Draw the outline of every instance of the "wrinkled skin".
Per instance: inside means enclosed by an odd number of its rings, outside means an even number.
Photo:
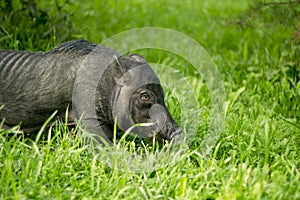
[[[138,55],[132,55],[129,57],[121,57],[111,49],[93,44],[82,40],[64,43],[49,52],[32,52],[0,50],[0,106],[5,105],[0,111],[0,119],[5,119],[3,128],[8,128],[20,124],[22,129],[29,132],[37,130],[42,126],[45,121],[54,111],[58,111],[57,118],[65,119],[66,107],[76,106],[74,118],[70,111],[69,118],[69,122],[76,121],[85,112],[84,107],[80,105],[85,102],[85,98],[77,94],[79,99],[76,105],[72,101],[73,89],[77,73],[84,59],[95,49],[97,49],[93,55],[96,60],[95,69],[97,68],[97,62],[102,64],[98,67],[106,66],[103,72],[99,77],[98,87],[96,91],[87,87],[86,92],[91,93],[95,92],[94,104],[96,113],[95,117],[86,116],[87,126],[84,128],[89,132],[95,133],[97,137],[103,138],[110,144],[112,144],[114,123],[117,117],[120,124],[119,129],[123,130],[137,123],[147,123],[152,122],[154,126],[137,128],[136,132],[138,136],[151,138],[155,136],[161,140],[165,139],[170,140],[176,135],[181,135],[181,131],[177,126],[167,110],[164,101],[164,93],[159,81],[152,83],[148,83],[143,74],[134,74],[129,79],[122,82],[124,74],[133,71],[143,65],[143,69],[150,70],[151,73],[146,74],[149,80],[158,80],[155,74],[151,72],[150,68],[142,57]],[[141,86],[132,84],[136,80],[142,80],[146,80]]]

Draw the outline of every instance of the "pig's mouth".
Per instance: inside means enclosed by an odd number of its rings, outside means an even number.
[[[165,141],[172,142],[176,137],[176,141],[178,137],[179,138],[182,134],[182,130],[179,128],[175,129],[173,129],[169,131],[166,132],[168,133],[163,133],[162,131],[154,132],[156,133],[152,136],[154,137],[161,143],[163,143]],[[176,142],[178,142],[177,140]]]
[[[175,137],[182,134],[182,130],[178,128],[178,129],[173,130],[170,135],[170,140],[174,139]]]

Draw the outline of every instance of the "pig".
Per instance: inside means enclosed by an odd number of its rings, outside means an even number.
[[[171,140],[182,135],[182,131],[177,125],[167,109],[164,100],[164,91],[157,76],[141,55],[133,54],[126,57],[107,47],[91,43],[84,40],[77,40],[63,43],[50,51],[44,52],[37,52],[6,50],[0,50],[0,107],[0,119],[4,120],[3,128],[9,128],[19,124],[25,132],[33,132],[40,129],[43,124],[53,112],[57,111],[56,118],[65,119],[67,109],[69,110],[68,123],[79,123],[88,132],[94,134],[94,138],[100,143],[106,143],[112,146],[114,137],[113,130],[116,122],[118,130],[125,131],[132,127],[131,132],[138,136],[150,139],[154,137],[160,141]],[[133,125],[147,122],[147,126],[135,126]]]

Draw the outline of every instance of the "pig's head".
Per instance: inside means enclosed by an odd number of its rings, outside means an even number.
[[[130,55],[130,58],[118,58],[117,63],[121,66],[127,69],[123,72],[121,77],[115,80],[117,84],[116,85],[113,93],[112,110],[113,117],[117,122],[118,127],[122,130],[125,131],[134,126],[134,128],[130,131],[136,134],[140,137],[149,138],[157,137],[158,141],[167,140],[171,141],[175,138],[182,138],[182,131],[178,127],[169,113],[165,105],[164,98],[164,91],[157,76],[154,72],[142,57],[138,55]],[[147,123],[147,126],[136,126],[135,124]]]

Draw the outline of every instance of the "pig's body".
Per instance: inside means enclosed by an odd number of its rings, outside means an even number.
[[[0,50],[0,104],[5,105],[0,111],[0,118],[5,117],[5,126],[13,126],[21,123],[23,130],[31,130],[38,129],[53,112],[57,110],[60,117],[64,117],[67,106],[71,105],[72,97],[72,90],[76,74],[84,57],[96,46],[83,41],[79,41],[75,43],[66,43],[48,52],[33,52]]]

